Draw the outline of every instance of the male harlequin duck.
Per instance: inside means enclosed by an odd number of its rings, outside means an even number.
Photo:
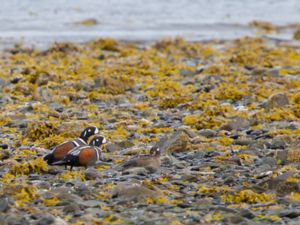
[[[96,126],[92,126],[83,130],[83,131],[79,137],[72,141],[68,141],[64,142],[53,149],[50,153],[45,156],[44,155],[44,160],[50,165],[54,164],[53,163],[64,159],[68,152],[77,147],[83,146],[87,145],[88,138],[93,135],[97,134],[99,131]]]
[[[136,156],[130,159],[122,165],[122,167],[123,171],[136,167],[143,167],[150,170],[155,171],[160,167],[161,163],[160,157],[161,153],[160,149],[157,147],[152,147],[149,155],[144,155]]]
[[[107,143],[106,142],[106,139],[104,137],[100,136],[96,136],[91,140],[90,145],[91,146],[79,146],[75,148],[70,151],[66,155],[63,160],[53,163],[53,165],[60,165],[71,166],[70,171],[72,170],[74,166],[79,167],[79,166],[86,167],[94,165],[101,160],[101,151],[99,147],[103,144]]]

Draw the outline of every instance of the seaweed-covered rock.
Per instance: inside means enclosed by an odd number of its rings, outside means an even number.
[[[155,146],[160,148],[162,152],[166,153],[167,152],[180,152],[185,151],[189,142],[189,138],[187,134],[183,131],[177,131],[173,133],[173,134],[162,137],[155,145]]]

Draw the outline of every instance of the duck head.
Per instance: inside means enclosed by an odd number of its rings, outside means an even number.
[[[97,146],[97,147],[101,146],[101,145],[106,143],[106,141],[105,137],[101,136],[97,136],[95,137],[90,141],[90,145],[93,146]]]
[[[99,132],[98,128],[94,126],[91,126],[83,130],[80,136],[80,138],[86,142],[87,142],[87,141],[89,137],[98,133],[99,133]]]

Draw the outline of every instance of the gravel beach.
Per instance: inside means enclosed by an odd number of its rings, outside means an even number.
[[[285,42],[268,38],[244,37],[235,40],[221,41],[191,42],[180,38],[164,39],[153,44],[138,44],[130,42],[119,42],[113,39],[98,39],[83,44],[57,43],[44,50],[18,46],[0,51],[0,108],[0,224],[14,225],[113,224],[245,224],[300,224],[300,41]],[[77,167],[70,171],[61,166],[48,166],[42,158],[52,148],[65,141],[75,139],[87,126],[97,126],[107,142],[102,148],[103,163],[86,169]],[[147,155],[152,147],[157,147],[161,150],[160,163],[151,168],[142,166],[123,171],[121,165],[131,158],[143,154]],[[253,23],[267,32],[274,29],[267,24]]]

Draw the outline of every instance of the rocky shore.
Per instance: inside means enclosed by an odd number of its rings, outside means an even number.
[[[18,47],[0,52],[0,100],[1,104],[0,123],[0,223],[10,225],[77,224],[250,224],[300,224],[300,47],[287,43],[247,37],[233,41],[196,43],[188,42],[180,38],[163,40],[152,45],[137,45],[133,43],[121,43],[111,39],[96,40],[82,45],[67,43],[55,44],[45,51]],[[109,142],[102,148],[104,163],[87,169],[79,168],[70,171],[58,166],[47,166],[42,157],[58,144],[77,137],[82,129],[90,125],[97,126]],[[139,167],[124,172],[118,166],[135,155],[147,154],[153,145],[161,149],[161,166],[155,170]]]

